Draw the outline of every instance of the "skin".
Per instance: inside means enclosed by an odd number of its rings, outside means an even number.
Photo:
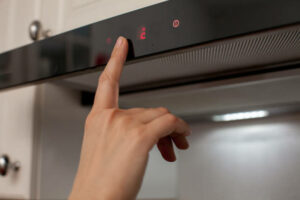
[[[125,63],[128,51],[128,44],[126,38],[120,37],[117,42],[112,53],[110,60],[100,78],[93,107],[86,120],[84,136],[79,167],[77,173],[69,200],[131,200],[135,199],[141,186],[149,155],[149,151],[156,145],[157,145],[164,159],[173,163],[176,159],[173,147],[173,142],[180,149],[187,149],[189,145],[186,138],[190,133],[190,129],[186,122],[170,113],[166,108],[155,108],[149,109],[137,108],[126,110],[122,110],[118,108],[119,89],[119,82],[124,63]]]

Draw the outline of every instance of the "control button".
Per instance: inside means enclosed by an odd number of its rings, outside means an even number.
[[[173,28],[178,28],[180,25],[180,20],[179,19],[175,19],[174,21],[173,19]]]
[[[109,37],[106,39],[106,43],[109,45],[112,43],[112,39]]]
[[[146,40],[146,27],[142,27],[139,31],[139,39],[142,40]]]

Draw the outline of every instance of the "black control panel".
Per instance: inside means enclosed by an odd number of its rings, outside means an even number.
[[[129,39],[131,47],[128,60],[132,60],[174,50],[206,43],[213,41],[235,36],[287,25],[300,23],[300,0],[246,0],[242,1],[238,0],[172,0],[89,25],[7,52],[0,54],[0,89],[61,76],[105,66],[109,58],[111,51],[118,36],[123,36]]]

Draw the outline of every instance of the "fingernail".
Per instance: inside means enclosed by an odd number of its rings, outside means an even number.
[[[123,42],[123,37],[120,36],[117,41],[116,46],[118,48],[120,48],[122,46]]]

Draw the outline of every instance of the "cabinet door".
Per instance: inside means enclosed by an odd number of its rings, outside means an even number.
[[[40,4],[41,0],[28,0],[24,1],[14,0],[0,0],[0,23],[1,27],[0,32],[0,52],[6,51],[15,48],[28,44],[32,42],[29,36],[29,26],[32,21],[40,18]]]
[[[62,1],[56,0],[43,0],[42,11],[42,21],[48,26],[52,28],[58,33],[63,32],[82,26],[102,20],[122,14],[135,10],[166,1],[166,0],[107,0],[66,0]],[[52,26],[56,23],[56,27]],[[51,11],[49,10],[54,9]]]
[[[9,171],[7,175],[3,177],[0,176],[0,199],[31,199],[32,182],[33,152],[35,125],[34,117],[36,112],[37,86],[36,86],[0,91],[0,156],[5,155],[9,156],[11,162],[19,161],[21,165],[20,170],[16,173]],[[2,52],[30,43],[28,27],[33,20],[38,19],[40,10],[40,0],[28,0],[24,1],[14,0],[0,0],[0,52]],[[8,60],[0,60],[0,81],[10,77],[10,71],[5,67]],[[12,59],[17,61],[17,56]],[[21,70],[25,69],[17,69]]]
[[[1,1],[0,2],[0,36],[0,52],[2,52],[6,50],[8,46],[7,39],[9,37],[8,34],[8,29],[7,29],[9,22],[9,20],[7,20],[7,16],[9,15],[9,11],[10,5],[11,4],[9,0],[3,0]]]
[[[19,161],[21,166],[19,172],[8,171],[7,175],[0,178],[0,199],[31,199],[31,194],[32,172],[34,136],[35,127],[34,118],[36,111],[36,98],[37,86],[32,86],[30,87],[0,92],[0,156],[4,154],[10,157],[10,162]]]

